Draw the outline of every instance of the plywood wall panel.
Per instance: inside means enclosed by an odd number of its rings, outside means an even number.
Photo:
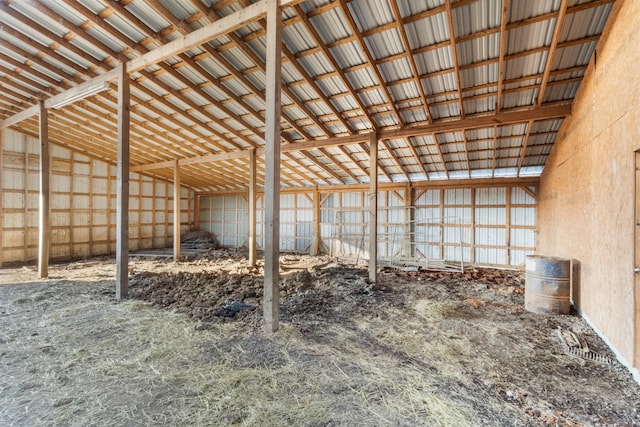
[[[541,178],[538,215],[540,227],[538,242],[540,254],[570,258],[580,265],[574,300],[580,309],[605,336],[627,361],[632,362],[634,358],[634,283],[634,213],[635,151],[640,149],[640,134],[638,106],[640,102],[640,81],[637,77],[637,71],[640,66],[640,3],[632,0],[616,1],[613,22],[609,23],[598,46],[597,61],[592,60],[572,109],[572,115],[564,122]]]

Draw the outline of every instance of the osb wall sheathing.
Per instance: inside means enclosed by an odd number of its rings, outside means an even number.
[[[51,241],[50,256],[52,260],[67,260],[115,253],[116,227],[116,166],[52,144],[50,149],[51,157],[50,202],[51,212],[50,217]],[[39,142],[35,138],[9,130],[4,130],[0,135],[2,139],[0,146],[0,195],[2,201],[0,229],[2,238],[0,242],[0,265],[28,262],[37,259],[38,247],[39,149]],[[129,245],[131,250],[164,247],[170,246],[173,238],[173,185],[166,181],[138,174],[132,172],[130,179]],[[186,233],[193,217],[193,191],[181,188],[181,230]]]
[[[539,233],[537,245],[539,254],[576,259],[574,300],[581,311],[630,364],[634,359],[634,214],[635,150],[640,149],[640,47],[640,2],[636,0],[625,0],[617,2],[573,105],[572,115],[565,120],[541,179],[538,212]]]

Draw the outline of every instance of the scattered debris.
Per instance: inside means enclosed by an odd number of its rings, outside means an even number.
[[[565,347],[566,352],[571,355],[605,364],[611,364],[611,360],[609,357],[601,355],[589,349],[588,345],[585,339],[568,330],[564,330],[559,327],[557,331],[559,336]]]

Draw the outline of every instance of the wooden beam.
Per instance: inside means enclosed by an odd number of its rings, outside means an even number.
[[[34,105],[4,120],[0,121],[0,130],[5,129],[12,126],[17,124],[22,121],[30,118],[38,114],[40,110],[40,105]]]
[[[39,202],[38,255],[38,276],[41,278],[48,278],[48,272],[49,255],[50,243],[50,160],[49,145],[48,122],[47,110],[42,100],[39,104],[39,116],[40,170],[39,179],[40,183]],[[28,151],[28,147],[25,144],[25,156]]]
[[[126,66],[123,62],[119,67],[118,96],[118,119],[117,164],[117,210],[116,219],[117,223],[116,240],[116,298],[119,300],[128,296],[128,225],[129,191],[129,167],[130,121],[130,81]]]
[[[377,166],[378,148],[378,139],[376,133],[372,132],[369,136],[370,156],[370,172],[369,195],[369,280],[375,284],[377,277],[377,211],[378,189],[378,170]]]
[[[107,89],[109,82],[118,79],[118,68],[115,68],[107,72],[63,92],[50,98],[45,101],[45,106],[47,109],[52,108],[57,105],[80,100],[84,98],[83,94],[86,93],[90,96]]]
[[[535,200],[537,200],[537,194],[526,186],[524,185],[520,185],[519,187],[527,194]]]
[[[278,330],[279,326],[279,235],[280,181],[280,135],[281,101],[281,34],[282,26],[281,17],[280,0],[263,1],[267,6],[267,13],[266,91],[265,173],[265,193],[264,197],[265,215],[264,233],[265,237],[264,255],[265,259],[264,276],[264,308],[265,328],[267,333],[272,333]]]
[[[392,139],[401,139],[416,136],[428,135],[436,133],[451,132],[527,122],[534,120],[546,120],[558,118],[563,118],[571,113],[571,104],[551,107],[540,107],[525,111],[507,112],[499,114],[437,122],[422,126],[411,126],[393,130],[382,130],[378,132],[378,137],[385,140]],[[369,134],[358,134],[348,136],[292,143],[281,146],[281,153],[311,150],[323,148],[348,145],[361,144],[369,142]],[[178,160],[180,165],[189,165],[241,158],[247,158],[249,154],[249,149],[224,153],[193,157]],[[172,167],[172,161],[164,161],[162,162],[140,165],[131,168],[132,171],[139,172]],[[263,155],[265,150],[262,146],[255,149],[258,156]]]
[[[263,18],[271,5],[272,0],[261,0],[225,17],[204,26],[188,34],[162,46],[128,62],[127,67],[130,73],[138,71],[148,66],[156,64],[178,54],[186,51],[194,47],[202,45],[215,38],[231,32],[256,20]],[[303,0],[281,0],[282,7],[295,5]]]
[[[526,122],[530,120],[545,120],[557,118],[563,118],[571,113],[571,104],[550,107],[539,107],[523,111],[508,112],[478,117],[469,117],[462,119],[447,121],[442,121],[422,126],[406,127],[402,129],[394,130],[380,131],[379,137],[387,139],[392,138],[400,138],[430,134],[434,133],[451,132],[488,127]]]
[[[174,162],[174,181],[173,185],[174,191],[173,197],[174,201],[173,218],[173,256],[175,261],[178,261],[180,257],[180,246],[181,224],[181,207],[180,174],[180,170],[177,158]]]
[[[256,266],[257,258],[257,235],[256,212],[257,208],[256,203],[257,178],[256,163],[256,149],[250,150],[249,167],[249,179],[248,202],[248,250],[249,252],[248,257],[250,266]]]

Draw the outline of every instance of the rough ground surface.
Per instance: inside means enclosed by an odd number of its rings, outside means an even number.
[[[0,426],[181,425],[411,426],[540,425],[593,426],[640,425],[640,388],[585,322],[578,316],[541,316],[523,310],[523,278],[520,272],[474,269],[463,274],[383,270],[376,285],[369,284],[365,269],[321,258],[288,255],[282,257],[281,306],[281,330],[270,336],[261,331],[262,267],[250,268],[241,254],[218,250],[203,258],[178,262],[142,259],[131,262],[131,299],[119,303],[114,300],[114,260],[100,259],[52,267],[49,280],[39,281],[33,268],[0,269]],[[613,360],[608,364],[569,354],[557,331],[572,331],[593,353]]]

